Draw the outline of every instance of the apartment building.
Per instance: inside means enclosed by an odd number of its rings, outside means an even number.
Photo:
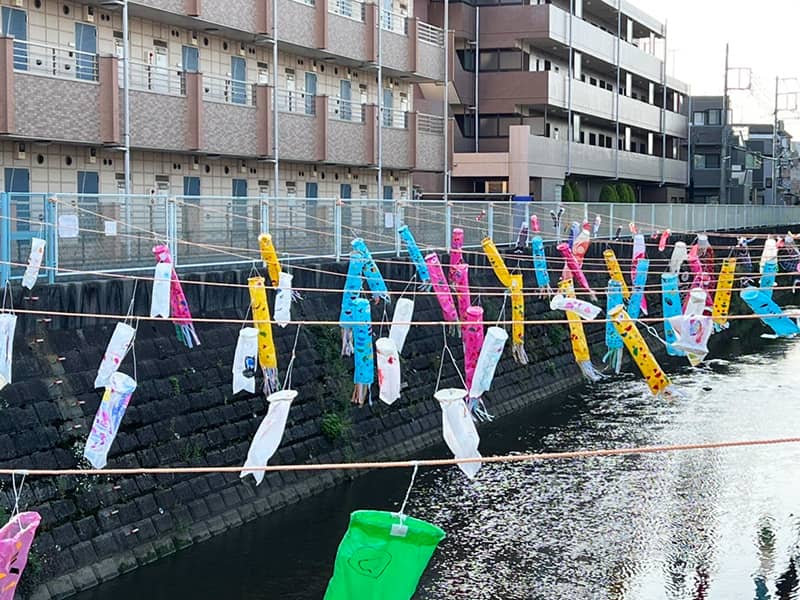
[[[239,197],[402,197],[410,194],[414,170],[444,171],[443,118],[416,111],[415,90],[419,84],[443,87],[445,35],[442,30],[417,18],[408,0],[385,0],[379,5],[356,0],[129,0],[131,189],[134,194]],[[125,189],[124,169],[123,30],[121,1],[0,0],[0,190],[15,192],[115,194]],[[273,60],[273,24],[278,37],[278,60]],[[273,23],[273,1],[277,3],[277,23]],[[279,175],[275,182],[274,167],[277,158]]]
[[[688,127],[686,104],[687,85],[668,75],[666,26],[625,0],[532,0],[525,2],[502,0],[468,0],[449,4],[449,27],[454,30],[455,54],[452,93],[455,124],[453,139],[452,189],[477,192],[505,191],[542,200],[557,200],[565,180],[577,182],[583,200],[597,200],[602,186],[613,180],[633,183],[640,201],[683,202],[688,173],[684,146]],[[428,8],[431,23],[442,26],[443,3],[432,0]]]

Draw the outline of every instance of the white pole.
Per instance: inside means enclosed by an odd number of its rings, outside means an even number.
[[[131,134],[130,111],[130,53],[128,0],[123,0],[122,10],[123,32],[123,131],[125,192],[126,196],[131,194]],[[129,207],[129,202],[126,201],[126,207]],[[126,220],[130,223],[130,217]]]
[[[272,5],[272,26],[273,48],[272,62],[273,64],[273,133],[273,178],[274,180],[272,188],[274,198],[277,199],[279,195],[279,112],[278,108],[279,98],[278,88],[279,84],[278,73],[278,21],[277,0],[273,0]]]
[[[444,0],[444,76],[443,115],[444,133],[443,137],[444,149],[444,171],[443,175],[444,179],[443,196],[444,201],[447,202],[449,193],[449,0]],[[475,126],[477,130],[477,116]],[[479,59],[476,55],[476,64]]]
[[[377,70],[378,104],[377,116],[378,120],[377,139],[377,188],[378,186],[377,198],[383,200],[382,146],[383,113],[384,111],[383,98],[382,65],[382,43],[383,5],[378,3],[377,27],[378,25],[377,38]]]

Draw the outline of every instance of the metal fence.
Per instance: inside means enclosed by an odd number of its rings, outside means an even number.
[[[601,218],[600,237],[628,236],[630,222],[646,233],[669,229],[677,233],[795,226],[800,224],[800,207],[735,205],[567,203],[412,200],[183,196],[0,193],[0,282],[21,277],[27,262],[33,237],[43,237],[47,243],[41,275],[54,282],[57,278],[84,276],[98,272],[125,272],[152,268],[155,261],[151,250],[155,243],[168,243],[178,268],[211,268],[259,261],[258,237],[261,232],[270,232],[283,261],[339,260],[348,255],[352,238],[363,237],[374,254],[398,255],[403,251],[396,229],[403,224],[408,225],[423,250],[449,249],[452,228],[462,228],[467,248],[477,248],[484,237],[492,237],[500,246],[515,243],[522,224],[537,216],[544,240],[559,239],[572,222]],[[562,211],[559,230],[555,228],[552,217]]]

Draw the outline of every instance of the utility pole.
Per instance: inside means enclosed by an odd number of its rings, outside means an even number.
[[[723,93],[722,112],[721,154],[720,161],[720,191],[719,204],[727,204],[727,197],[728,151],[728,144],[729,140],[728,129],[728,86],[729,64],[729,44],[726,43],[725,52],[724,95]]]
[[[773,204],[778,205],[778,184],[779,166],[778,162],[779,146],[778,128],[779,98],[779,85],[780,79],[776,75],[775,82],[774,117],[773,127],[772,178]]]
[[[449,66],[450,57],[449,48],[449,0],[444,0],[444,17],[443,21],[444,35],[444,78],[443,109],[443,119],[444,128],[443,132],[444,154],[444,176],[443,199],[445,203],[448,201],[450,182],[449,149],[449,77],[450,79]],[[478,128],[478,119],[476,112],[475,124],[476,132]],[[476,51],[476,64],[479,59]]]

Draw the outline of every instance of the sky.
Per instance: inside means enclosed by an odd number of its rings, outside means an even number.
[[[775,77],[798,79],[781,83],[781,92],[800,91],[800,46],[797,42],[797,27],[800,22],[800,0],[630,0],[635,5],[668,23],[668,73],[690,84],[692,95],[723,95],[725,43],[730,43],[729,86],[736,87],[737,74],[742,76],[742,88],[747,86],[748,73],[737,69],[752,69],[751,91],[730,91],[734,122],[773,122]],[[800,136],[800,119],[800,112],[785,111],[780,116],[796,139]],[[787,106],[798,105],[797,96],[784,96],[781,101]]]

